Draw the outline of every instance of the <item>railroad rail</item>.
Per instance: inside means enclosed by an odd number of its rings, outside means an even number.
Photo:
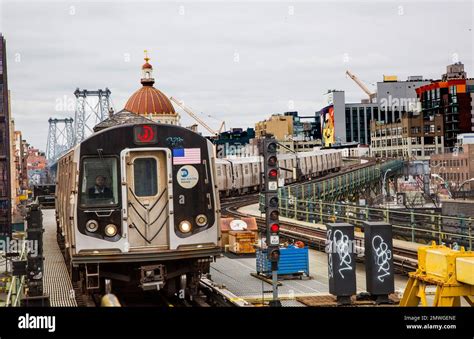
[[[326,230],[318,228],[315,226],[304,225],[297,223],[282,221],[280,218],[280,235],[284,238],[298,240],[302,241],[312,248],[320,251],[324,251],[326,246]],[[394,265],[400,273],[407,273],[416,270],[418,264],[416,251],[400,247],[393,246],[394,256]],[[246,217],[250,216],[237,210],[242,207],[253,204],[258,203],[259,199],[258,193],[253,195],[245,196],[239,199],[235,197],[221,202],[221,207],[223,216],[234,217]],[[262,217],[255,217],[260,231],[265,231],[265,219]],[[363,238],[357,236],[355,239],[358,246],[358,252],[363,254]],[[358,260],[363,261],[363,256],[359,256]]]
[[[121,306],[129,307],[144,306],[181,307],[209,307],[213,306],[226,307],[247,307],[252,306],[249,302],[237,296],[222,286],[213,282],[208,275],[201,277],[199,284],[199,294],[191,298],[181,298],[177,295],[173,296],[168,296],[163,293],[155,291],[144,291],[137,289],[121,289],[119,288],[114,291],[114,295]],[[102,300],[102,296],[95,295],[90,298],[88,303],[81,305],[82,306],[97,307],[101,305]]]
[[[435,211],[418,212],[413,210],[406,210],[383,207],[369,207],[343,203],[339,202],[307,201],[282,197],[279,201],[280,205],[280,215],[289,218],[312,223],[341,222],[348,222],[362,228],[362,221],[383,221],[389,223],[393,226],[395,236],[411,242],[428,243],[432,242],[456,244],[470,250],[473,248],[473,232],[474,218],[470,217],[447,216]]]

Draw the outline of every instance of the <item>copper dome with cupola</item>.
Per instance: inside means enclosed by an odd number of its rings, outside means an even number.
[[[128,111],[136,114],[144,116],[156,122],[178,125],[179,123],[179,116],[176,112],[172,104],[166,95],[154,87],[155,80],[153,76],[153,68],[149,61],[150,59],[145,50],[145,63],[142,67],[142,76],[141,81],[142,87],[134,93],[132,95],[128,100],[124,108]]]

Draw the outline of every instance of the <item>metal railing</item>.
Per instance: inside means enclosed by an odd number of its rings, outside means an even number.
[[[8,291],[7,298],[5,303],[5,307],[16,307],[20,306],[21,299],[24,295],[24,290],[26,275],[20,276],[12,276],[12,277]],[[26,260],[28,252],[27,250],[26,241],[23,241],[21,252],[18,260]]]
[[[362,168],[337,175],[329,178],[316,181],[283,187],[279,189],[279,193],[282,198],[292,198],[315,201],[322,200],[328,201],[337,200],[338,197],[353,192],[358,189],[381,181],[382,176],[389,171],[390,175],[394,175],[403,168],[404,161],[400,160],[390,160],[385,162],[372,165]]]
[[[414,211],[401,210],[386,208],[369,207],[335,202],[313,201],[281,197],[279,203],[280,216],[313,223],[347,222],[359,227],[363,227],[362,221],[383,221],[392,224],[395,234],[413,242],[423,241],[428,243],[433,240],[440,244],[442,243],[457,244],[472,251],[474,217],[459,217],[442,215],[434,211],[430,213],[422,213]]]

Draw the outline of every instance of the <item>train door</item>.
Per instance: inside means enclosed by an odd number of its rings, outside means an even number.
[[[224,164],[216,164],[217,183],[218,188],[221,192],[225,190],[225,178],[226,180],[225,168]]]
[[[259,168],[259,164],[258,162],[254,162],[250,165],[253,166],[252,173],[252,184],[256,190],[259,186],[259,177],[260,173]]]
[[[243,186],[243,179],[242,164],[236,163],[234,163],[235,184],[235,188],[240,192],[242,192]]]
[[[247,163],[242,165],[243,169],[243,185],[244,191],[248,190],[250,188],[251,184],[251,174],[249,170],[249,166],[251,166]]]
[[[226,164],[225,165],[225,188],[226,192],[230,192],[233,188],[233,180],[232,166],[230,162]]]
[[[309,155],[307,155],[303,158],[305,158],[307,169],[307,174],[306,172],[307,177],[311,177],[310,176],[313,171],[313,167],[312,165],[311,156]]]
[[[318,170],[317,165],[317,156],[313,154],[314,155],[311,155],[312,170],[311,174],[313,177],[317,175]]]
[[[305,176],[308,174],[308,170],[306,161],[306,157],[301,157],[303,158],[300,158],[301,167],[302,175]]]
[[[127,210],[126,217],[128,228],[128,241],[130,246],[130,250],[151,247],[166,249],[169,244],[169,218],[170,198],[172,195],[172,177],[170,165],[170,155],[168,150],[162,149],[156,149],[152,150],[148,149],[139,149],[127,150],[125,157],[122,157],[125,161],[121,168],[125,168],[124,174],[126,178],[126,183],[122,183],[122,188],[123,206]]]

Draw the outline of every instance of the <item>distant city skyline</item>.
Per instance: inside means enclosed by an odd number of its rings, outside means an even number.
[[[400,81],[411,75],[421,75],[426,79],[439,79],[446,70],[446,65],[459,61],[464,63],[468,77],[474,77],[472,22],[474,13],[472,1],[454,1],[382,2],[365,1],[335,2],[280,2],[256,3],[247,1],[227,3],[217,2],[196,3],[192,2],[114,1],[82,2],[0,1],[0,30],[7,40],[9,88],[11,92],[12,115],[26,140],[35,147],[45,151],[49,117],[74,117],[74,90],[78,87],[92,90],[107,87],[111,90],[115,111],[121,110],[130,96],[139,88],[144,49],[148,49],[155,74],[155,86],[166,94],[182,100],[216,130],[224,119],[227,127],[253,127],[256,122],[276,113],[295,111],[309,116],[324,106],[323,94],[329,89],[345,90],[347,102],[358,102],[367,96],[344,74],[348,68],[373,90],[377,81],[382,81],[383,75],[397,75]],[[184,127],[195,122],[176,106]]]

